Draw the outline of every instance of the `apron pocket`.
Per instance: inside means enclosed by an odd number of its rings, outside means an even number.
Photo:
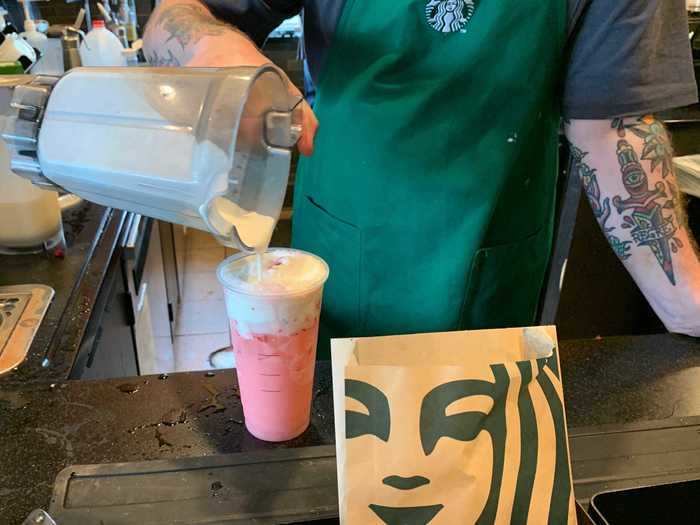
[[[294,211],[293,224],[293,241],[294,247],[308,251],[322,258],[328,263],[330,270],[329,278],[324,288],[324,292],[321,337],[343,337],[359,334],[360,287],[361,233],[357,227],[329,213],[310,197],[304,196],[300,201],[300,206]]]
[[[535,233],[524,239],[507,244],[484,248],[477,251],[473,260],[461,318],[461,329],[471,329],[530,326],[535,320],[545,273],[549,257],[551,241],[548,228],[541,228]]]

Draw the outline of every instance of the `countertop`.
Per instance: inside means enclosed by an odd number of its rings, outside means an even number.
[[[63,221],[67,247],[64,256],[59,258],[47,253],[16,256],[0,255],[0,285],[41,283],[50,286],[55,290],[55,296],[37,332],[25,362],[14,373],[0,378],[0,383],[59,380],[67,378],[80,344],[110,260],[118,249],[126,212],[106,208],[86,201],[63,214]]]
[[[36,507],[48,507],[54,479],[60,470],[71,464],[86,464],[197,456],[283,447],[307,446],[333,443],[332,393],[329,363],[319,363],[316,376],[312,423],[308,431],[297,440],[279,445],[260,442],[245,431],[234,371],[200,372],[100,381],[0,383],[0,523],[17,524]],[[569,429],[665,419],[677,421],[684,417],[700,414],[700,341],[676,336],[660,335],[560,342]]]
[[[234,371],[181,373],[168,376],[148,376],[120,380],[72,381],[50,384],[0,385],[0,524],[19,524],[36,507],[48,508],[55,475],[69,464],[85,464],[188,457],[279,447],[297,447],[333,443],[332,394],[329,363],[321,363],[319,367],[314,394],[313,420],[310,429],[298,439],[281,445],[274,445],[258,441],[245,431]]]

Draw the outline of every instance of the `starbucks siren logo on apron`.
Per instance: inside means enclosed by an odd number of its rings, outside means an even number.
[[[429,0],[426,5],[425,11],[428,24],[434,29],[439,32],[447,33],[460,32],[466,32],[465,28],[467,24],[472,17],[475,9],[475,5],[473,0]]]

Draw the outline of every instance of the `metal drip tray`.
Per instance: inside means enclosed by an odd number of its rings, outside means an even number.
[[[43,318],[54,295],[54,290],[48,286],[36,284],[28,285],[0,286],[0,375],[6,373],[16,367],[25,359],[37,330]]]

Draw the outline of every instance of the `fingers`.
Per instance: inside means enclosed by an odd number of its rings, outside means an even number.
[[[301,123],[302,127],[302,134],[297,144],[300,153],[305,156],[312,156],[314,149],[314,141],[317,130],[320,125],[312,109],[306,101],[298,88],[285,76],[287,79],[289,93],[297,100],[301,98],[302,119]]]
[[[301,103],[302,115],[301,120],[302,130],[302,134],[297,144],[300,153],[305,156],[312,156],[314,149],[314,141],[319,123],[313,111],[305,100]],[[190,67],[231,67],[242,65],[233,61],[228,53],[208,53],[195,55],[186,65]],[[288,90],[293,100],[297,100],[303,97],[298,88],[292,83],[281,69],[278,69],[283,77],[287,82]],[[265,57],[258,52],[259,60],[263,63],[269,62]],[[257,64],[257,60],[248,60],[245,65]]]
[[[315,136],[319,126],[318,120],[310,106],[304,101],[302,111],[303,111],[302,122],[302,134],[298,143],[298,147],[301,154],[305,156],[311,156],[313,153]]]

